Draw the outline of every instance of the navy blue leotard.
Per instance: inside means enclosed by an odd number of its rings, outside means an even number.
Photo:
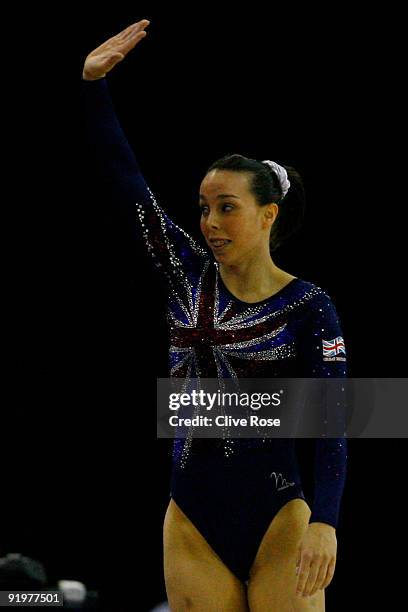
[[[100,164],[101,172],[110,179],[120,202],[133,207],[140,234],[168,288],[167,316],[170,336],[169,366],[170,376],[187,378],[214,377],[340,378],[347,376],[344,341],[336,309],[325,291],[311,282],[296,277],[273,296],[256,303],[246,303],[233,296],[221,280],[218,264],[211,254],[172,221],[158,204],[142,175],[137,161],[118,122],[109,93],[106,78],[90,82],[81,81],[89,143]],[[204,441],[188,437],[174,440],[171,496],[221,559],[240,580],[246,581],[261,540],[273,518],[285,503],[295,498],[304,499],[293,439],[239,440]],[[336,527],[346,474],[347,447],[345,438],[316,438],[314,492],[310,522],[323,522]]]

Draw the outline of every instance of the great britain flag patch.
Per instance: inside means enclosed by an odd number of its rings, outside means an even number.
[[[341,356],[342,354],[346,354],[345,346],[343,338],[339,336],[331,340],[326,340],[322,339],[323,359],[325,361],[346,361],[346,357]]]

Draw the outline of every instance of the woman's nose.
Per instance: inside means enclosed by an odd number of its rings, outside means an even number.
[[[213,228],[217,228],[219,225],[218,220],[216,215],[214,214],[209,213],[209,214],[206,220],[207,222],[207,226]]]

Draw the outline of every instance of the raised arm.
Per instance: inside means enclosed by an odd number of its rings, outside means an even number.
[[[84,112],[88,146],[96,160],[101,175],[108,181],[119,204],[134,212],[137,231],[154,260],[157,267],[167,280],[178,285],[197,276],[210,255],[183,230],[173,223],[157,203],[141,172],[139,165],[117,118],[108,89],[106,74],[133,49],[146,34],[144,29],[150,23],[146,20],[142,20],[105,42],[87,56],[82,74],[81,93]]]

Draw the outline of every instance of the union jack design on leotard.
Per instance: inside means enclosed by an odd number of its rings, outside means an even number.
[[[333,357],[341,353],[346,354],[343,337],[339,336],[329,341],[325,340],[322,340],[323,348],[323,357]]]

